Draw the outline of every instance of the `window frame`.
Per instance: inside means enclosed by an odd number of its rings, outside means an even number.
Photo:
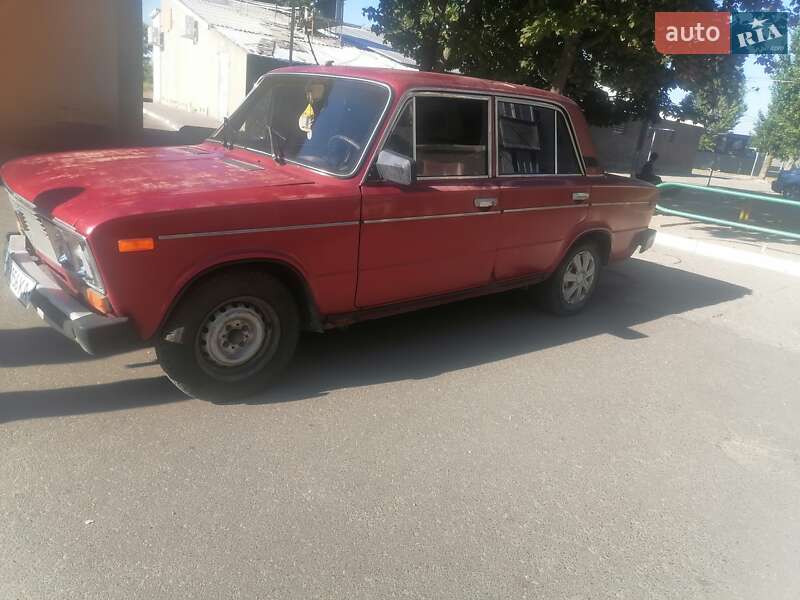
[[[342,174],[330,171],[287,158],[285,162],[307,169],[313,172],[345,180],[355,177],[363,166],[369,151],[373,145],[385,120],[395,94],[391,86],[382,81],[355,76],[312,72],[269,72],[259,77],[256,82],[231,116],[240,109],[249,96],[255,92],[265,79],[272,77],[292,76],[307,77],[317,77],[358,81],[378,86],[386,89],[388,93],[386,101],[354,167],[350,172]],[[215,143],[222,145],[223,141],[213,138],[221,132],[224,126],[223,122],[205,141]],[[234,147],[275,158],[272,153],[238,145]],[[399,113],[392,122],[393,127]],[[381,149],[383,144],[385,140],[381,140]]]
[[[413,97],[403,99],[398,103],[399,107],[392,119],[388,124],[384,138],[380,140],[380,144],[379,149],[375,156],[376,161],[378,154],[385,149],[390,139],[394,133],[395,128],[406,109],[410,107],[411,111],[411,131],[412,156],[408,157],[416,162],[416,103]]]
[[[494,162],[492,158],[494,151],[494,121],[492,114],[494,109],[492,100],[494,96],[490,94],[474,94],[460,90],[411,89],[407,91],[398,103],[398,108],[387,127],[386,132],[375,155],[375,161],[379,153],[384,150],[387,142],[393,133],[396,125],[407,106],[411,103],[412,111],[412,130],[413,156],[409,157],[417,164],[417,112],[416,101],[417,97],[440,97],[484,101],[487,105],[487,152],[486,167],[487,173],[483,175],[455,175],[417,176],[416,179],[422,181],[447,180],[486,180],[494,177]]]
[[[564,108],[558,104],[537,99],[514,96],[504,96],[496,95],[494,99],[494,118],[495,124],[494,128],[495,138],[494,142],[495,150],[494,170],[497,178],[548,177],[586,175],[586,170],[582,155],[579,148],[570,116]],[[499,136],[499,106],[500,102],[537,106],[555,111],[553,138],[554,142],[554,173],[522,173],[502,174],[500,168],[500,151],[501,147]],[[558,130],[558,114],[564,118],[580,172],[576,173],[558,173],[558,145],[559,141]]]

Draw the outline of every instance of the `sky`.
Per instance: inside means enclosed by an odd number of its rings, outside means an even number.
[[[344,4],[344,18],[346,22],[361,25],[367,25],[367,20],[362,14],[362,9],[375,4],[375,0],[346,0]],[[143,20],[149,23],[150,17],[150,13],[161,4],[161,0],[142,0]]]
[[[761,66],[755,63],[755,57],[748,57],[745,63],[744,70],[747,90],[745,100],[747,111],[734,129],[734,133],[751,134],[760,112],[766,113],[770,97],[770,78]]]
[[[747,58],[744,69],[746,79],[747,91],[745,101],[748,110],[734,130],[737,133],[750,134],[760,112],[766,112],[770,96],[770,81],[763,68],[756,64],[754,58]],[[376,0],[345,0],[344,7],[344,18],[346,22],[361,25],[369,24],[361,12],[364,8],[376,4]],[[142,0],[143,16],[145,22],[149,22],[149,14],[160,5],[160,0]],[[671,96],[677,101],[683,96],[684,92],[676,89]]]

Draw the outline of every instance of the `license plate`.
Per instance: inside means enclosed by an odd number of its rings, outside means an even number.
[[[36,288],[36,281],[24,272],[20,266],[9,255],[6,266],[9,287],[13,295],[22,303],[28,307],[31,292]]]

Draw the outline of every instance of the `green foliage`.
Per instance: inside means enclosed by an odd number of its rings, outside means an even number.
[[[702,77],[688,84],[692,91],[684,97],[677,109],[671,112],[682,118],[690,119],[705,126],[705,131],[700,140],[699,147],[704,150],[714,150],[714,135],[726,133],[733,129],[746,111],[744,100],[746,91],[745,80],[742,68],[743,57],[734,55],[705,57],[707,62]]]
[[[796,159],[800,157],[800,30],[795,30],[791,42],[790,54],[780,58],[774,72],[774,80],[771,99],[766,115],[760,114],[755,129],[753,144],[763,152],[767,152],[784,160]]]
[[[698,56],[664,57],[654,48],[654,12],[659,11],[713,11],[717,10],[782,9],[781,0],[615,0],[379,0],[376,7],[365,9],[364,14],[374,23],[373,30],[384,35],[394,47],[414,58],[423,70],[456,70],[465,74],[522,83],[565,93],[580,104],[593,124],[606,125],[639,118],[657,121],[660,112],[673,110],[667,91],[679,84],[692,91],[702,89],[714,73],[711,63]]]
[[[147,35],[147,28],[148,26],[145,22],[142,27],[143,35],[143,81],[145,85],[152,86],[153,78],[152,53],[152,48],[148,42]]]

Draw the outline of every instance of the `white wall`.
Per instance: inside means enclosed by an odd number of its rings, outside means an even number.
[[[164,35],[164,48],[159,54],[159,67],[154,69],[154,79],[158,70],[159,81],[153,85],[158,88],[158,101],[220,119],[230,114],[242,102],[246,92],[247,53],[200,20],[197,43],[183,36],[186,16],[195,16],[177,0],[161,0],[160,28]]]

